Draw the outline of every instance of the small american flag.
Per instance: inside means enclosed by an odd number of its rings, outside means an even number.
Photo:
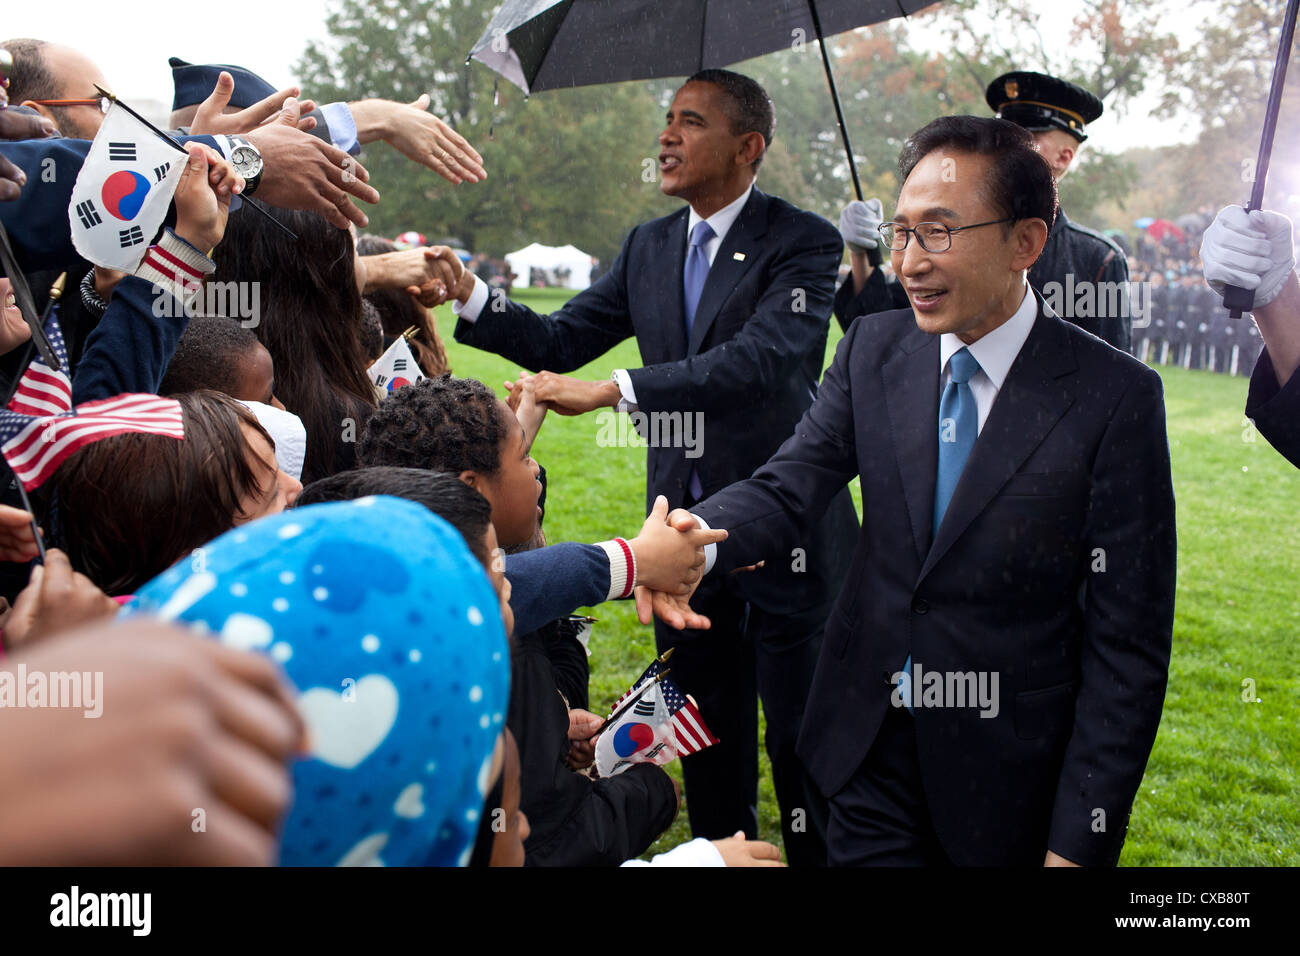
[[[664,700],[672,714],[671,725],[675,736],[677,749],[680,755],[692,754],[719,741],[705,725],[695,704],[687,698],[670,678],[665,678],[659,684]]]
[[[177,401],[150,394],[123,394],[111,398],[84,403],[68,412],[54,415],[34,416],[8,410],[0,411],[0,451],[18,479],[28,491],[42,484],[63,461],[80,448],[102,439],[124,433],[144,433],[168,436],[179,440],[184,438],[182,411]]]
[[[64,370],[56,371],[47,365],[38,353],[21,377],[17,388],[7,407],[11,411],[26,415],[56,415],[70,411],[72,394],[70,379]],[[68,369],[68,358],[65,343],[58,318],[58,305],[52,308],[44,328],[46,335],[62,369]]]
[[[678,752],[681,756],[693,753],[719,742],[704,722],[697,707],[670,678],[665,677],[658,683],[662,697],[672,717],[671,725]],[[626,701],[649,682],[654,680],[665,669],[661,659],[656,659],[633,685],[613,705],[608,716],[613,716]],[[633,709],[640,705],[640,701]]]

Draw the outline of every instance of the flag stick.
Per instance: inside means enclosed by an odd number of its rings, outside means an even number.
[[[175,138],[168,133],[156,127],[127,104],[97,84],[93,84],[98,92],[120,106],[129,114],[179,151],[188,154],[186,148]],[[269,214],[267,210],[250,197],[240,197],[242,201],[246,203],[289,237],[296,242],[298,238],[293,232]]]
[[[36,521],[35,512],[31,504],[23,483],[11,465],[9,465],[24,508],[30,516],[30,522],[41,563],[45,563],[46,555],[46,550],[41,533]],[[6,465],[10,464],[6,461]]]
[[[0,267],[9,279],[19,311],[31,331],[31,338],[45,363],[52,369],[57,371],[62,369],[62,365],[56,356],[44,332],[43,326],[36,316],[34,300],[24,274],[20,270],[6,231],[0,222]]]

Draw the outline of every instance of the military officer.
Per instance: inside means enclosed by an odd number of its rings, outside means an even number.
[[[1062,317],[1124,351],[1131,351],[1131,311],[1128,294],[1129,273],[1126,257],[1117,244],[1100,233],[1071,221],[1058,205],[1055,222],[1040,258],[1029,272],[1029,282],[1054,304],[1060,300]],[[1103,103],[1092,93],[1072,83],[1040,73],[1017,70],[998,77],[987,88],[985,100],[998,117],[1015,123],[1032,132],[1039,149],[1051,166],[1058,185],[1087,137],[1085,127],[1103,114]],[[1087,283],[1096,283],[1091,297],[1079,296],[1078,291]],[[1121,296],[1105,294],[1113,288],[1101,283],[1123,283]],[[1044,286],[1058,282],[1056,300]]]

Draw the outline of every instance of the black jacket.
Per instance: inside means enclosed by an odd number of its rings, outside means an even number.
[[[968,707],[918,707],[914,714],[921,780],[937,835],[947,856],[961,865],[1041,865],[1048,848],[1081,865],[1113,864],[1120,853],[1130,812],[1158,726],[1166,686],[1174,609],[1176,551],[1173,492],[1160,377],[1141,363],[1045,311],[1040,300],[1038,316],[988,415],[936,536],[931,529],[938,452],[939,337],[920,332],[909,309],[852,324],[823,380],[818,400],[780,451],[753,476],[691,509],[708,522],[731,533],[719,548],[714,574],[784,552],[855,474],[861,478],[864,522],[847,583],[831,613],[799,740],[799,754],[825,795],[833,796],[861,765],[893,700],[892,678],[908,656],[932,673],[999,675],[996,717]]]
[[[609,272],[547,317],[514,302],[483,309],[476,322],[458,321],[455,340],[497,353],[526,368],[566,373],[582,367],[629,337],[636,336],[644,367],[628,370],[641,412],[702,413],[704,420],[702,455],[689,459],[685,447],[649,447],[646,511],[662,493],[674,509],[685,504],[692,467],[696,468],[706,496],[748,476],[788,438],[815,397],[825,355],[835,273],[843,248],[838,232],[826,220],[754,189],[718,250],[700,299],[689,342],[685,331],[683,282],[688,208],[633,228]],[[773,614],[791,614],[827,606],[841,585],[857,526],[856,514],[846,488],[828,506],[824,519],[794,546],[803,550],[802,558],[769,561],[764,569],[739,576],[738,587],[746,599]]]

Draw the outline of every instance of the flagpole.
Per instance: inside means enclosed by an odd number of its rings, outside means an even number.
[[[41,533],[36,521],[36,515],[28,496],[24,484],[7,460],[4,463],[9,466],[19,493],[21,501],[30,518],[30,522],[41,563],[45,563],[46,555],[46,550]]]
[[[51,369],[58,371],[62,369],[62,364],[54,354],[53,350],[36,315],[35,305],[25,276],[19,267],[7,233],[0,222],[0,266],[10,281],[15,300],[21,314],[31,331],[31,338],[42,358]]]
[[[112,93],[104,89],[97,84],[92,84],[100,94],[106,97],[112,102],[120,106],[129,114],[179,151],[188,155],[187,149],[175,138],[157,127]],[[242,201],[258,212],[275,226],[296,242],[298,238],[296,234],[270,215],[268,211],[250,197],[240,197]]]

